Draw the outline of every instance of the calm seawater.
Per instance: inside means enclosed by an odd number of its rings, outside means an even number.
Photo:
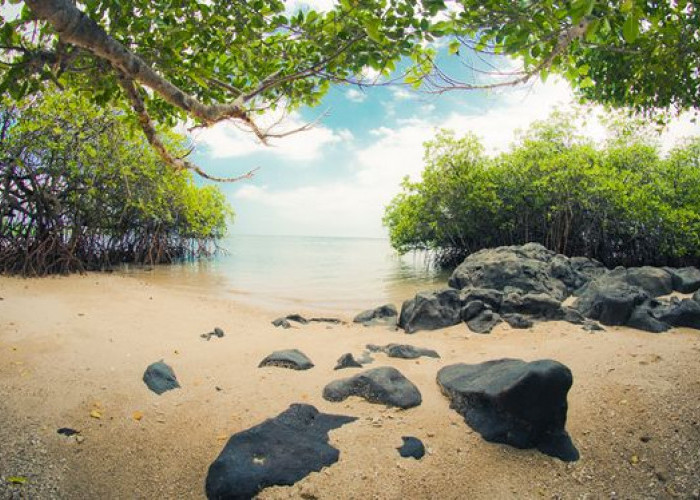
[[[446,286],[447,274],[436,270],[429,265],[424,255],[414,254],[399,256],[384,239],[278,236],[236,236],[228,237],[222,244],[227,253],[202,261],[157,267],[150,271],[138,270],[127,271],[149,282],[219,296],[226,296],[277,309],[286,308],[292,312],[295,307],[313,310],[318,309],[351,313],[390,302],[400,307],[402,301],[413,296],[417,291],[435,289]]]

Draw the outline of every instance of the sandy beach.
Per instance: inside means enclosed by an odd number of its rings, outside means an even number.
[[[231,434],[249,428],[299,402],[312,404],[323,412],[356,416],[360,419],[331,432],[330,443],[341,451],[339,462],[291,486],[265,489],[259,498],[375,498],[379,499],[536,498],[698,498],[700,494],[700,332],[679,328],[659,335],[616,326],[592,334],[565,322],[537,323],[532,330],[514,330],[502,323],[489,335],[470,334],[464,325],[411,335],[381,327],[352,325],[353,311],[335,311],[347,325],[310,324],[287,330],[275,328],[269,321],[285,314],[319,315],[318,311],[267,309],[115,275],[90,274],[42,279],[0,277],[0,498],[120,499],[125,498],[203,498],[206,471]],[[486,442],[453,411],[434,380],[439,368],[457,362],[475,363],[504,357],[559,360],[571,369],[575,380],[569,395],[568,430],[582,457],[577,462],[567,463],[536,452]],[[358,370],[333,371],[337,358],[345,352],[360,353],[367,343],[400,342],[437,350],[441,359],[401,360],[377,354],[371,367],[394,366],[419,387],[424,400],[421,406],[403,412],[353,398],[334,404],[320,397],[325,384]],[[161,358],[174,368],[182,388],[159,396],[149,391],[141,380],[145,367]],[[300,371],[256,367],[273,350],[299,348],[316,364],[312,370]],[[403,436],[419,436],[429,451],[421,461],[400,458],[396,450]],[[206,341],[199,336],[219,326],[226,336]],[[80,439],[57,434],[62,426],[80,430]],[[9,484],[12,477],[26,478],[26,484]]]

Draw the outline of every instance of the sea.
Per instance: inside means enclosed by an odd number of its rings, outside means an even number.
[[[400,255],[391,247],[387,239],[295,236],[255,236],[233,235],[220,242],[223,251],[208,259],[142,269],[131,269],[126,271],[148,282],[199,293],[231,298],[267,308],[291,311],[300,310],[341,312],[349,314],[387,303],[394,303],[399,309],[403,301],[414,296],[419,291],[445,288],[449,274],[434,267],[426,253],[412,253]]]

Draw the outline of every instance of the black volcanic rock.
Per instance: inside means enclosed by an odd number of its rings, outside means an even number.
[[[639,287],[633,286],[621,280],[606,280],[607,274],[588,284],[572,306],[588,318],[596,320],[606,325],[623,325],[627,323],[634,309],[649,298],[648,293]]]
[[[273,366],[298,370],[306,370],[312,368],[314,365],[306,355],[297,349],[290,349],[288,350],[284,350],[276,351],[267,356],[259,363],[258,367]]]
[[[149,389],[159,395],[160,395],[167,391],[181,387],[172,368],[161,360],[161,361],[153,363],[147,367],[143,376],[143,380]]]
[[[329,401],[337,402],[342,401],[351,396],[359,396],[372,403],[378,403],[405,409],[420,405],[423,400],[417,387],[402,375],[399,371],[392,367],[379,367],[362,372],[352,377],[334,381],[325,386],[323,393],[323,398]]]
[[[693,267],[686,267],[682,268],[663,268],[672,276],[672,285],[674,290],[683,293],[692,293],[700,289],[700,269]]]
[[[401,457],[406,458],[413,458],[419,460],[424,456],[425,452],[425,448],[421,440],[415,437],[409,436],[402,436],[403,443],[402,446],[397,448]]]
[[[460,323],[460,312],[462,305],[459,291],[452,289],[444,289],[436,292],[420,292],[414,298],[404,302],[399,317],[398,326],[402,328],[408,333],[414,333],[420,330],[432,330],[452,326]]]
[[[499,314],[489,309],[485,309],[472,319],[466,322],[469,329],[473,332],[481,334],[489,334],[493,328],[502,321]]]
[[[501,359],[478,364],[456,364],[442,368],[437,374],[437,382],[443,392],[451,401],[450,406],[462,415],[468,425],[478,432],[488,441],[508,444],[520,448],[536,448],[549,455],[568,461],[578,460],[578,453],[565,429],[567,413],[567,394],[573,382],[571,371],[564,365],[551,359],[529,362],[513,359]]]
[[[376,308],[364,311],[358,314],[353,320],[353,322],[363,324],[364,326],[368,326],[378,324],[391,324],[396,321],[398,314],[396,307],[392,304],[386,304]]]
[[[285,486],[292,485],[312,472],[317,472],[338,461],[339,451],[328,444],[328,432],[355,420],[356,417],[322,414],[312,406],[304,404],[294,404],[277,416],[267,420],[256,426],[233,435],[214,462],[209,466],[205,487],[207,498],[212,499],[251,499],[266,487],[277,485]]]
[[[415,359],[423,356],[435,358],[440,358],[439,354],[435,351],[431,349],[421,348],[406,344],[402,344],[390,343],[385,346],[381,346],[370,344],[366,346],[369,351],[374,352],[383,352],[389,357],[407,359]]]
[[[341,356],[338,360],[334,370],[336,370],[353,367],[362,367],[362,364],[356,360],[351,353],[346,353]]]
[[[502,318],[511,328],[518,329],[524,329],[531,328],[534,324],[532,320],[520,314],[515,313],[511,314],[503,314]]]

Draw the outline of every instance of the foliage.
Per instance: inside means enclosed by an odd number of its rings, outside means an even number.
[[[605,144],[597,145],[575,134],[571,115],[555,114],[547,121],[534,124],[509,151],[494,158],[486,157],[479,142],[472,136],[457,138],[450,132],[442,132],[425,146],[425,169],[419,182],[404,181],[403,190],[386,209],[384,221],[389,230],[392,246],[403,252],[414,249],[435,250],[439,261],[445,265],[456,264],[468,253],[487,247],[538,242],[560,253],[593,257],[609,265],[675,265],[700,263],[700,137],[675,148],[663,159],[654,143],[623,129]]]
[[[221,191],[214,186],[196,187],[189,172],[177,172],[165,165],[143,139],[135,136],[123,112],[96,108],[83,98],[65,92],[38,95],[15,106],[6,102],[2,107],[0,120],[0,271],[36,275],[107,267],[120,262],[156,263],[205,254],[210,251],[215,240],[224,236],[227,218],[232,214]],[[169,139],[173,148],[182,150],[182,139],[171,134]]]
[[[697,108],[700,95],[700,12],[695,2],[687,0],[653,2],[645,0],[420,0],[338,0],[329,11],[295,9],[281,0],[200,1],[89,0],[76,4],[70,0],[25,0],[18,20],[4,19],[0,28],[0,91],[18,99],[44,89],[49,81],[64,87],[89,89],[96,103],[119,106],[136,112],[147,136],[164,160],[180,168],[197,168],[179,162],[159,145],[150,120],[170,125],[189,116],[206,126],[230,118],[249,128],[262,140],[275,135],[255,125],[254,113],[279,106],[289,108],[318,103],[333,82],[374,83],[364,76],[370,69],[390,77],[400,61],[411,61],[408,70],[402,76],[404,83],[435,90],[512,85],[554,72],[562,74],[588,99],[618,106],[631,106],[644,111]],[[521,59],[525,67],[503,80],[462,82],[434,67],[437,52],[431,41],[446,40],[450,54],[474,61],[473,52],[489,57],[498,53]],[[17,0],[0,0],[1,5],[21,3]]]

